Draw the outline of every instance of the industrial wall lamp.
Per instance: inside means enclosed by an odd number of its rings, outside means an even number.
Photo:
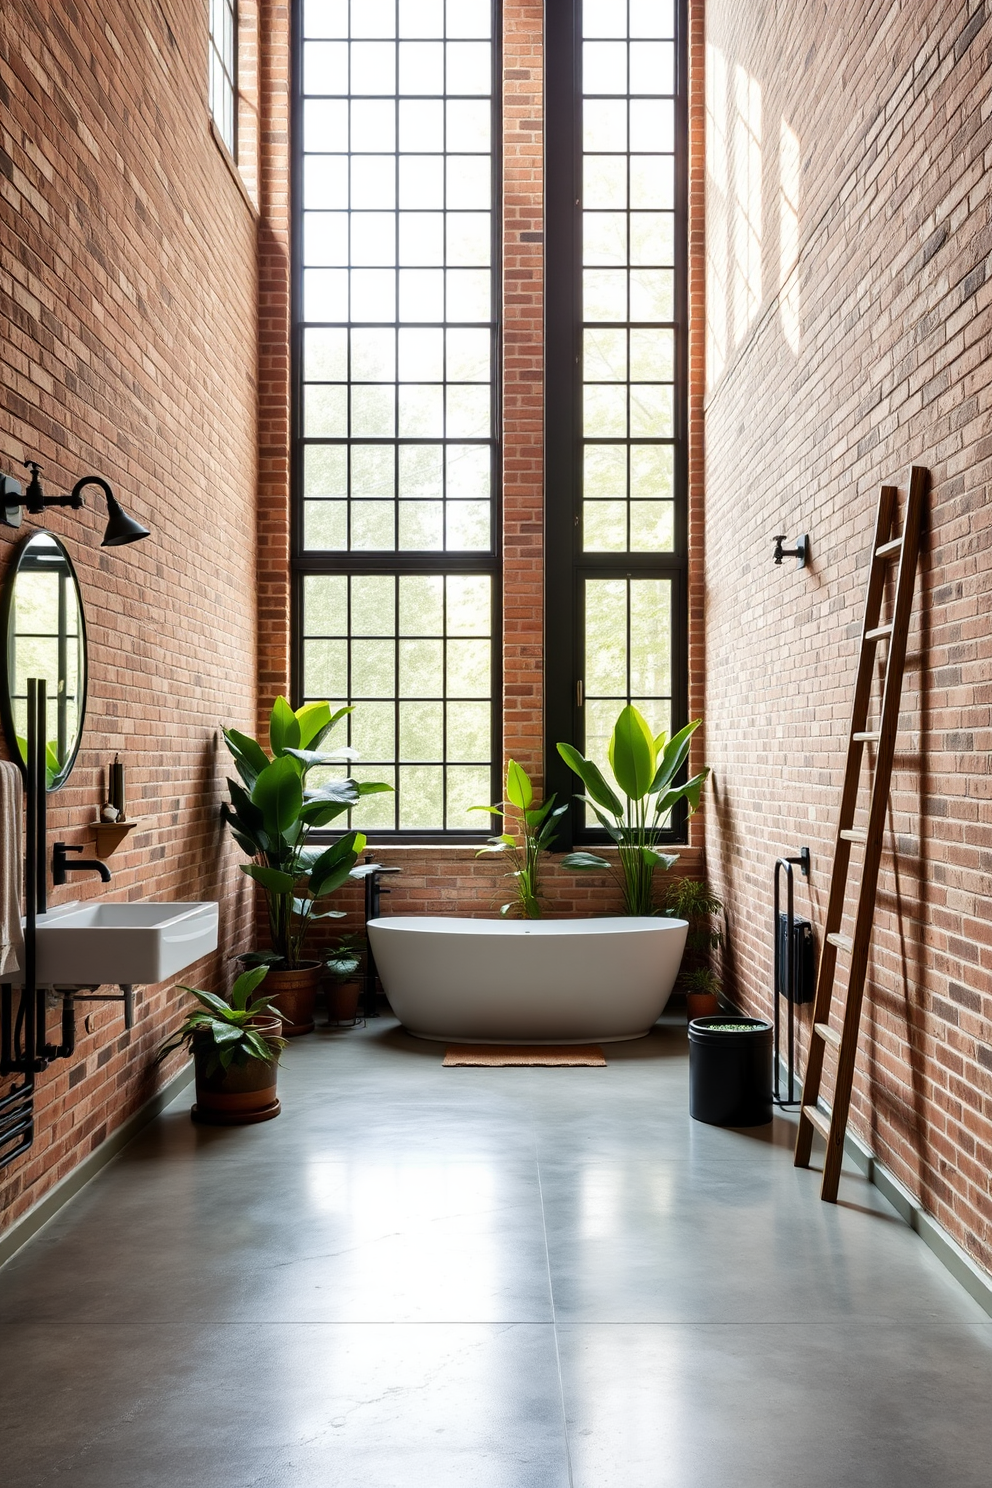
[[[102,489],[107,503],[108,521],[101,546],[116,546],[126,544],[149,536],[150,532],[125,512],[116,499],[109,483],[101,477],[89,474],[76,482],[70,494],[57,496],[44,496],[40,480],[41,469],[37,462],[30,460],[23,463],[31,472],[31,479],[23,496],[20,483],[10,477],[0,475],[0,518],[6,525],[16,528],[21,525],[23,507],[31,515],[41,515],[48,507],[67,507],[78,510],[84,507],[82,492],[87,485],[97,485]]]

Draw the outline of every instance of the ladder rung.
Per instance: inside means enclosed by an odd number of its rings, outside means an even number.
[[[801,1109],[803,1115],[818,1132],[828,1141],[830,1136],[830,1118],[816,1106],[803,1105]]]
[[[839,835],[844,840],[855,843],[867,843],[867,829],[850,828],[842,830]]]
[[[831,1045],[834,1049],[839,1050],[841,1046],[841,1035],[825,1023],[816,1022],[813,1026],[814,1033],[823,1039],[825,1043]]]
[[[901,551],[903,544],[903,537],[901,536],[880,545],[875,551],[875,558],[885,558],[893,556]]]
[[[864,638],[865,642],[874,641],[891,636],[893,628],[892,623],[890,622],[865,632]]]
[[[853,939],[839,932],[834,932],[827,935],[826,939],[829,943],[842,950],[849,953],[853,951]]]
[[[877,742],[880,738],[880,731],[861,731],[855,732],[852,736],[853,742]]]

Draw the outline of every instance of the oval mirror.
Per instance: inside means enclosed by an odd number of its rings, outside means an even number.
[[[6,581],[3,601],[2,628],[5,640],[0,704],[9,748],[24,768],[26,761],[27,680],[34,676],[47,682],[46,778],[48,790],[58,790],[70,774],[80,743],[86,704],[87,671],[85,626],[80,588],[69,554],[60,540],[47,532],[37,532],[21,545]]]

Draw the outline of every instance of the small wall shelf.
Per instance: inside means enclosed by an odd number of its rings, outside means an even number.
[[[99,858],[103,859],[115,852],[130,833],[142,823],[141,818],[110,822],[100,821],[94,824],[97,854]]]

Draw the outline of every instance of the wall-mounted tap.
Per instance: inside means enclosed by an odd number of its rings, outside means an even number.
[[[105,884],[111,882],[111,873],[106,864],[98,860],[80,860],[76,862],[69,862],[66,855],[71,852],[83,852],[82,846],[69,845],[62,842],[54,843],[52,868],[53,883],[56,887],[67,883],[67,872],[72,871],[94,871],[98,873]]]

